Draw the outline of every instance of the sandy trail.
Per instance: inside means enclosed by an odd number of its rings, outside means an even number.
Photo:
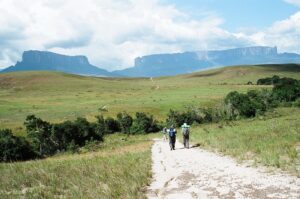
[[[300,178],[294,177],[283,173],[277,174],[272,174],[261,169],[248,167],[237,164],[232,158],[221,156],[217,154],[196,148],[187,149],[183,149],[183,145],[177,142],[175,151],[170,151],[169,147],[167,142],[162,140],[155,140],[152,150],[153,168],[153,181],[148,189],[147,195],[149,199],[156,198],[173,199],[204,198],[286,198],[290,199],[295,198],[300,199]]]

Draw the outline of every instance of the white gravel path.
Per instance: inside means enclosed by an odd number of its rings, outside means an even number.
[[[183,145],[177,142],[175,151],[170,151],[168,143],[165,141],[156,139],[152,148],[153,170],[153,181],[149,187],[147,195],[149,199],[156,198],[172,199],[205,198],[277,198],[300,199],[300,178],[294,177],[283,173],[277,174],[272,174],[261,169],[248,167],[238,164],[232,158],[219,155],[218,154],[195,148],[187,149],[183,149]]]

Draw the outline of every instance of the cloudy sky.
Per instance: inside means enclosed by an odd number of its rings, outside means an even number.
[[[170,0],[0,0],[0,69],[13,64],[20,59],[23,51],[32,49],[39,50],[44,50],[71,55],[86,55],[92,64],[110,70],[121,69],[133,66],[134,58],[148,54],[158,53],[221,49],[250,46],[254,45],[277,46],[281,52],[293,52],[300,53],[300,0]]]

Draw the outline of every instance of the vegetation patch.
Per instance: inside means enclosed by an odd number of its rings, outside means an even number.
[[[96,151],[85,153],[83,148],[83,153],[70,155],[63,154],[42,160],[13,163],[0,164],[0,198],[95,198],[145,198],[143,187],[148,185],[151,175],[151,155],[150,148],[152,135],[146,136],[131,136],[119,134],[109,135],[105,137],[106,142],[102,145]]]
[[[299,108],[279,108],[269,112],[264,116],[253,119],[249,119],[236,121],[230,121],[212,124],[206,124],[200,125],[192,129],[191,137],[191,141],[205,148],[212,150],[216,150],[224,154],[230,155],[239,159],[240,160],[254,160],[254,163],[280,168],[284,170],[287,170],[300,177],[300,153],[299,149],[300,133],[300,125],[299,118],[300,112]]]

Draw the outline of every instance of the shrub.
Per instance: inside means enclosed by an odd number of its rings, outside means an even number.
[[[186,111],[182,112],[175,111],[171,109],[168,114],[167,120],[166,121],[167,125],[176,125],[174,126],[179,127],[184,123],[192,124],[195,123],[199,124],[203,123],[206,123],[214,121],[219,121],[220,119],[220,117],[219,110],[217,110],[210,108],[190,108]]]
[[[296,107],[300,107],[300,98],[298,98],[294,103],[293,105]]]
[[[300,97],[300,81],[290,78],[283,78],[274,86],[273,90],[273,94],[274,98],[280,101],[284,101],[289,102],[294,101],[298,98]]]
[[[75,137],[75,144],[79,144],[77,145],[82,146],[87,142],[85,141],[96,140],[100,140],[102,139],[101,135],[97,134],[95,131],[94,125],[90,123],[84,118],[78,118],[74,121],[74,125],[77,130],[77,137]]]
[[[239,117],[237,116],[252,117],[256,115],[256,109],[255,104],[251,101],[249,96],[246,94],[239,93],[235,91],[233,91],[228,94],[224,100],[226,105],[228,105],[230,113],[230,115],[234,118]]]
[[[56,148],[56,151],[63,151],[67,150],[71,142],[74,142],[74,146],[75,145],[75,141],[74,141],[77,129],[76,128],[74,124],[70,121],[65,121],[65,122],[58,124],[54,124],[52,125],[51,134],[52,139],[55,144]]]
[[[51,127],[50,123],[47,122],[42,120],[43,119],[38,118],[34,115],[28,115],[24,123],[26,127],[26,130],[28,135],[31,140],[32,146],[35,152],[39,154],[41,156],[54,153],[55,149],[55,145],[53,141],[50,137],[51,135]]]
[[[117,119],[119,123],[121,130],[124,133],[130,133],[130,129],[132,125],[133,121],[133,118],[125,112],[121,112],[123,113],[118,113],[117,115]]]
[[[118,122],[118,121],[110,117],[109,117],[105,119],[105,133],[110,134],[112,134],[116,132],[120,132],[120,126]]]
[[[259,79],[257,81],[257,85],[272,85],[276,84],[280,81],[280,77],[276,75],[272,76],[274,77],[270,77]]]
[[[33,150],[29,143],[22,137],[17,137],[12,134],[11,130],[7,129],[3,129],[5,130],[0,130],[0,162],[7,162],[21,160],[27,160],[32,159],[36,157],[36,155]]]
[[[135,120],[134,118],[133,124],[131,128],[131,133],[135,134],[144,133],[148,133],[157,132],[161,129],[160,128],[157,121],[153,119],[153,117],[152,115],[148,116],[148,115],[142,112],[137,112],[136,115]]]
[[[103,141],[103,133],[99,131],[99,126],[96,124],[90,123],[84,118],[77,118],[74,122],[70,121],[66,121],[62,123],[56,124],[51,124],[38,118],[33,115],[29,115],[26,119],[25,123],[28,136],[31,140],[34,151],[42,157],[52,155],[57,152],[72,149],[73,151],[79,147],[84,146],[86,142],[95,140],[99,141]]]
[[[101,114],[100,116],[96,116],[97,122],[95,124],[95,128],[96,134],[97,134],[102,137],[102,141],[103,139],[103,135],[105,134],[106,130],[106,125],[104,117]]]
[[[166,121],[167,125],[169,126],[173,125],[177,127],[183,122],[184,122],[185,118],[182,117],[181,113],[180,113],[177,111],[175,111],[171,109],[168,114],[168,117]]]

